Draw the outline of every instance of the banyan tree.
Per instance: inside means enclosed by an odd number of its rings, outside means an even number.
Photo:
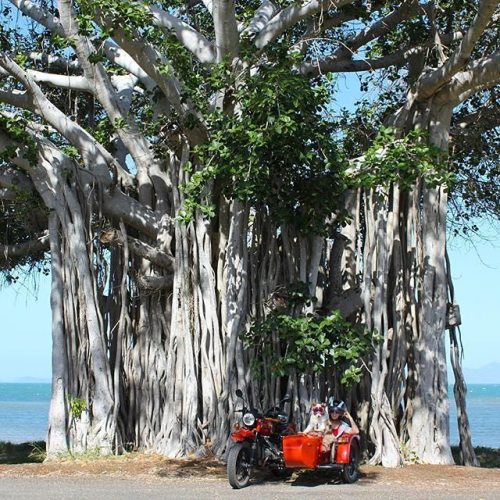
[[[234,413],[236,388],[241,388],[257,404],[266,406],[288,393],[293,398],[288,410],[301,425],[311,403],[333,394],[346,399],[361,425],[371,462],[395,466],[410,458],[432,463],[451,463],[445,341],[450,334],[463,462],[475,464],[465,408],[455,301],[446,249],[447,212],[465,228],[479,206],[496,216],[498,121],[498,2],[340,1],[120,0],[2,0],[0,144],[1,259],[4,278],[12,281],[20,270],[44,270],[50,261],[53,355],[52,395],[47,442],[48,455],[94,449],[106,454],[132,448],[178,457],[207,450],[223,454]],[[341,77],[355,72],[361,81],[360,102],[342,111]]]

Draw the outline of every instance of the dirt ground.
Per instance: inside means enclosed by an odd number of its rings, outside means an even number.
[[[0,464],[0,478],[29,477],[105,476],[119,478],[177,479],[216,480],[226,481],[225,465],[214,458],[208,458],[192,460],[169,460],[159,456],[132,453],[121,456],[102,459],[70,459],[51,462],[26,464]],[[365,484],[412,487],[419,488],[423,487],[445,489],[451,488],[455,491],[497,491],[500,499],[500,469],[476,468],[457,466],[411,465],[401,468],[391,469],[363,465],[360,469],[360,482]],[[314,483],[322,480],[320,474],[306,471],[294,474],[294,477],[300,476],[301,483]]]

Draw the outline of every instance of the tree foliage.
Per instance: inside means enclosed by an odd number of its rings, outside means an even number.
[[[272,311],[265,319],[253,322],[249,330],[242,333],[242,340],[245,348],[255,350],[252,366],[256,378],[262,377],[269,367],[274,376],[280,377],[294,373],[312,374],[334,369],[341,374],[341,383],[346,386],[359,382],[362,376],[363,361],[373,349],[373,343],[378,341],[377,335],[354,326],[343,318],[338,310],[324,317],[311,314],[296,313],[317,300],[309,296],[307,284],[295,283],[290,286],[286,293],[288,306],[286,310]]]
[[[196,161],[204,167],[194,172],[185,188],[187,211],[199,208],[213,214],[214,208],[200,203],[202,195],[210,181],[216,181],[225,196],[247,202],[257,210],[267,207],[277,224],[288,223],[295,225],[302,233],[325,233],[324,221],[333,212],[340,211],[343,190],[342,173],[345,166],[334,141],[333,128],[321,115],[329,97],[324,86],[312,86],[308,80],[292,71],[293,59],[285,59],[262,68],[255,76],[247,69],[238,74],[238,81],[230,82],[221,79],[215,88],[236,88],[230,97],[237,103],[237,111],[232,116],[223,111],[212,113],[208,120],[211,132],[209,140],[194,150]],[[228,70],[226,76],[232,75]]]
[[[365,152],[359,161],[354,160],[354,167],[348,171],[347,175],[354,174],[351,183],[352,187],[368,187],[387,186],[394,183],[400,186],[402,190],[409,191],[418,179],[422,179],[430,186],[446,185],[450,188],[453,184],[454,177],[447,160],[447,155],[440,149],[430,144],[426,133],[419,129],[414,129],[402,138],[398,138],[398,131],[393,128],[381,127],[371,146]]]

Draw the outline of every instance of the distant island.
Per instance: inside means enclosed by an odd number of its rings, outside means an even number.
[[[490,363],[480,368],[474,369],[468,368],[464,368],[464,373],[465,379],[467,384],[500,384],[500,363]]]
[[[465,380],[467,384],[500,384],[500,363],[494,362],[479,368],[470,368],[464,367],[463,369]],[[450,385],[455,381],[451,367],[448,368],[448,378]]]
[[[39,383],[44,384],[51,383],[51,379],[47,377],[48,378],[43,378],[26,376],[25,377],[21,377],[10,379],[4,379],[0,380],[0,383],[22,383],[26,384],[33,383]]]

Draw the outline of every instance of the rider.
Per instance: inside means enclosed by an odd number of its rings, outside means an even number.
[[[332,430],[324,436],[322,446],[324,451],[328,451],[331,447],[330,455],[332,463],[334,462],[335,456],[335,444],[340,436],[345,433],[349,433],[355,435],[359,435],[359,429],[348,411],[344,402],[340,400],[330,400],[328,406],[329,418],[330,416],[329,422]],[[349,425],[345,420],[346,418],[349,422]]]

